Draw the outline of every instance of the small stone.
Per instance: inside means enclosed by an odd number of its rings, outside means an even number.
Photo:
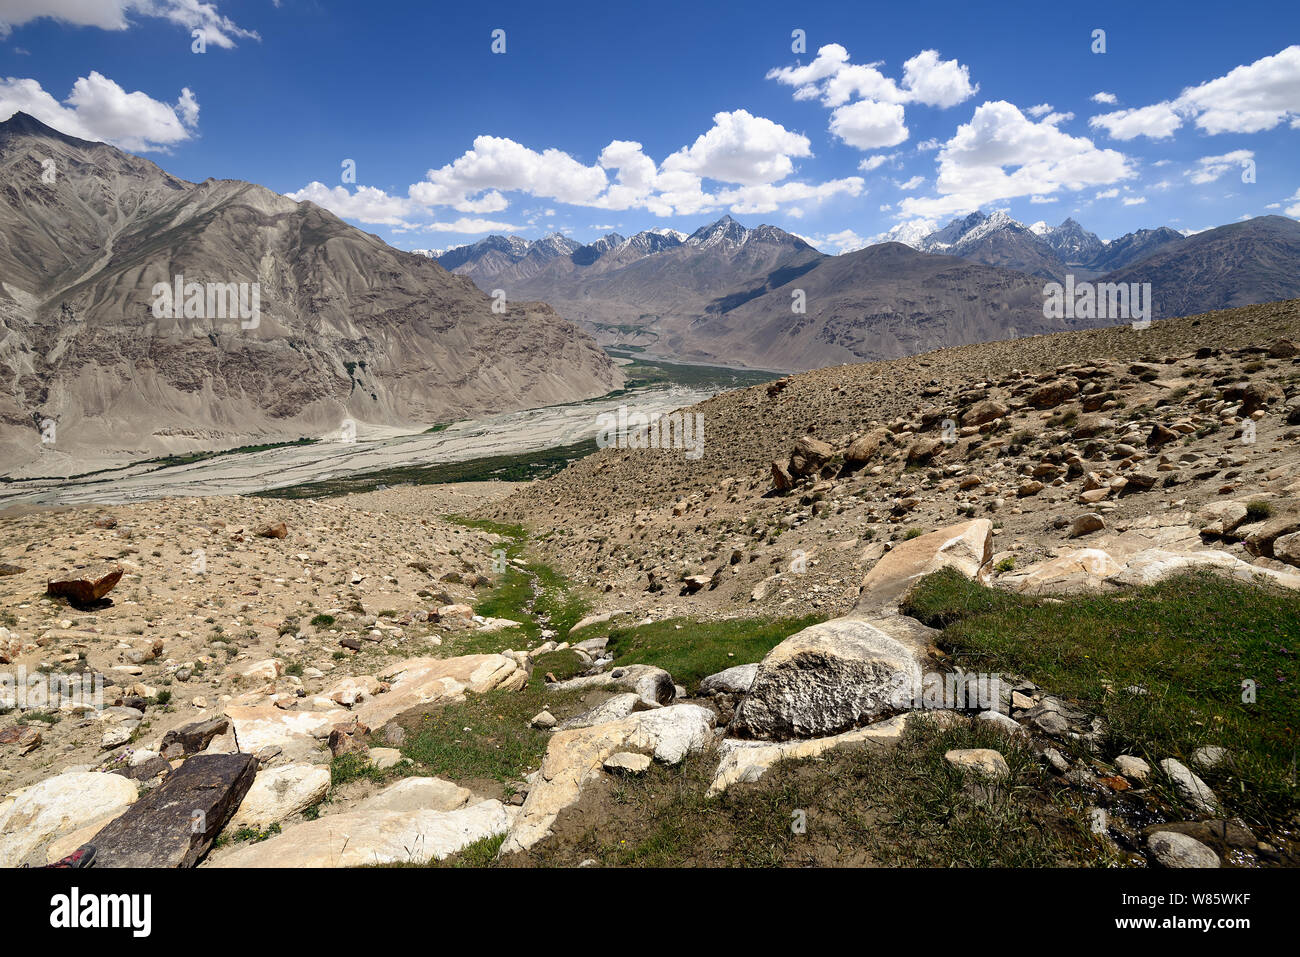
[[[1220,866],[1219,856],[1208,847],[1195,839],[1186,835],[1170,831],[1157,831],[1148,837],[1148,848],[1159,863],[1168,868],[1216,868]]]
[[[999,778],[1010,775],[1010,770],[1003,756],[994,749],[956,749],[948,751],[944,759],[954,766],[963,769],[972,770],[990,777]]]
[[[1198,748],[1192,755],[1192,761],[1196,766],[1207,769],[1212,769],[1223,763],[1228,753],[1224,747],[1210,745]]]
[[[651,765],[651,758],[646,755],[628,752],[620,752],[612,755],[604,761],[603,766],[606,771],[612,774],[622,774],[632,776],[638,776],[644,773]]]
[[[1171,758],[1160,761],[1161,767],[1171,780],[1174,788],[1180,796],[1199,811],[1209,814],[1216,813],[1219,809],[1219,801],[1208,785],[1179,761]]]
[[[543,710],[531,719],[530,724],[536,728],[546,730],[554,727],[557,722],[556,718],[547,710]]]
[[[1129,755],[1120,755],[1115,759],[1114,763],[1119,772],[1127,778],[1140,784],[1145,783],[1150,773],[1150,765],[1140,757]]]
[[[403,758],[399,749],[381,747],[369,749],[369,763],[378,770],[385,770],[398,764]]]

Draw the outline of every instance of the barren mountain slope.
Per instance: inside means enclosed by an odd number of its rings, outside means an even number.
[[[66,458],[112,460],[337,433],[344,421],[415,428],[473,414],[551,404],[602,394],[622,383],[622,376],[590,338],[541,303],[512,302],[501,316],[467,279],[452,276],[428,258],[396,250],[310,203],[300,204],[250,183],[214,180],[190,185],[114,148],[64,137],[20,114],[0,127],[0,166],[9,184],[0,203],[0,324],[0,443],[7,466],[66,468]],[[179,276],[198,283],[257,283],[260,309],[256,319],[243,321],[204,310],[203,315],[161,319],[154,313],[154,286]],[[55,441],[42,443],[41,421],[53,420]],[[45,158],[55,162],[54,183],[42,179]]]
[[[1227,308],[1300,296],[1300,222],[1281,216],[1266,216],[1207,230],[1180,241],[1159,247],[1151,255],[1104,275],[1099,282],[1151,283],[1154,314],[1158,317],[1183,315],[1208,308]]]
[[[1123,326],[955,348],[892,361],[823,369],[713,398],[690,409],[703,417],[704,455],[692,462],[679,450],[604,449],[484,512],[527,524],[544,537],[552,558],[606,593],[605,610],[738,614],[837,613],[853,603],[861,577],[884,540],[952,524],[963,515],[991,516],[1004,523],[995,546],[1017,554],[1019,567],[1065,544],[1072,519],[1099,510],[1108,528],[1102,539],[1145,522],[1199,548],[1189,517],[1206,502],[1276,496],[1279,516],[1294,512],[1300,456],[1300,365],[1279,340],[1300,338],[1300,300],[1157,322],[1146,332]],[[805,436],[827,443],[828,468],[799,472],[791,450]],[[1242,415],[1257,411],[1257,441],[1242,442]],[[793,471],[793,489],[777,492],[774,464]],[[804,577],[790,574],[791,562],[802,551],[810,565]],[[942,441],[945,418],[960,428],[952,445]],[[1268,552],[1256,556],[1233,546],[1246,561],[1272,563]],[[1080,494],[1098,486],[1111,489],[1084,502]],[[683,579],[696,574],[713,583],[704,589]]]

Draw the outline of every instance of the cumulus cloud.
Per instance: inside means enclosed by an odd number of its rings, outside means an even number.
[[[992,202],[1032,196],[1046,197],[1056,192],[1110,184],[1135,175],[1126,157],[1117,151],[1098,148],[1089,138],[1072,136],[1056,129],[1057,113],[1035,122],[1007,101],[990,101],[978,106],[969,122],[962,125],[938,153],[937,197],[908,197],[900,205],[901,216],[931,218],[978,209]]]
[[[807,157],[812,155],[810,142],[807,137],[790,131],[768,119],[751,115],[748,111],[741,109],[731,112],[719,112],[713,118],[714,126],[696,139],[692,146],[683,148],[666,159],[663,165],[665,171],[685,171],[700,177],[750,186],[769,183],[782,179],[793,171],[792,157]]]
[[[132,15],[165,19],[189,31],[202,30],[206,43],[221,48],[233,48],[237,39],[261,39],[256,32],[243,29],[232,20],[218,11],[215,3],[198,0],[0,0],[0,36],[6,35],[14,28],[41,18],[48,18],[72,25],[119,31],[130,29]]]
[[[1194,168],[1185,172],[1193,184],[1202,185],[1215,181],[1232,168],[1240,169],[1253,160],[1255,153],[1250,150],[1240,149],[1225,154],[1200,158]]]
[[[88,77],[77,78],[68,97],[61,103],[41,87],[37,80],[11,77],[0,80],[0,117],[7,118],[17,111],[23,111],[63,133],[86,140],[109,142],[124,149],[138,152],[159,151],[189,139],[198,120],[199,105],[191,90],[184,88],[176,104],[167,104],[139,91],[127,93],[121,85],[93,70]]]
[[[820,48],[810,64],[770,69],[766,77],[795,89],[795,99],[818,99],[831,110],[830,132],[845,143],[863,150],[892,146],[904,142],[909,135],[905,122],[904,105],[913,103],[942,108],[954,106],[970,98],[979,88],[970,82],[969,68],[955,60],[943,60],[936,50],[923,50],[904,62],[901,81],[887,76],[879,69],[881,63],[853,64],[846,48],[839,44],[829,44]]]
[[[1123,206],[1134,206],[1144,204],[1148,201],[1145,196],[1126,196],[1121,201]]]
[[[1207,134],[1252,133],[1272,129],[1287,121],[1294,128],[1300,128],[1300,45],[1292,45],[1275,54],[1235,68],[1223,76],[1183,90],[1176,99],[1133,110],[1123,110],[1093,117],[1089,124],[1104,129],[1115,139],[1126,140],[1142,135],[1154,139],[1167,138],[1187,120]]]
[[[716,113],[711,128],[658,164],[637,141],[610,141],[591,166],[558,149],[536,150],[508,138],[485,135],[474,138],[473,147],[449,164],[429,170],[424,180],[409,187],[407,197],[396,197],[366,186],[355,191],[313,183],[290,195],[296,199],[310,199],[346,218],[404,228],[440,206],[475,214],[498,212],[509,207],[508,192],[580,206],[616,211],[640,208],[659,216],[688,215],[725,208],[737,213],[764,213],[790,203],[816,203],[837,195],[857,196],[863,191],[864,179],[854,176],[818,183],[791,180],[795,159],[812,156],[809,138],[744,110]]]
[[[1092,102],[1107,105],[1113,105],[1118,102],[1118,98],[1112,93],[1102,91],[1095,94],[1090,98]]]
[[[904,122],[904,107],[900,104],[879,102],[871,100],[860,100],[851,104],[839,107],[833,111],[829,127],[832,134],[849,145],[865,150],[895,146],[907,140],[909,134]]]
[[[1131,140],[1139,136],[1145,136],[1151,139],[1162,139],[1170,137],[1183,124],[1173,102],[1162,102],[1145,107],[1116,111],[1091,117],[1088,124],[1095,129],[1104,129],[1111,138],[1123,141]]]
[[[777,185],[769,184],[743,187],[720,191],[716,197],[717,202],[738,214],[771,213],[784,203],[807,201],[821,201],[840,194],[858,196],[863,192],[864,180],[860,177],[849,177],[816,184],[793,182]]]
[[[309,201],[329,210],[342,218],[351,219],[367,223],[394,226],[411,226],[405,219],[412,205],[404,198],[391,196],[379,189],[367,186],[359,186],[353,193],[343,186],[328,187],[318,181],[313,181],[300,190],[285,195],[298,202]]]
[[[915,189],[925,182],[925,177],[917,175],[905,181],[895,183],[900,190],[907,191]]]
[[[1036,118],[1040,118],[1048,114],[1053,112],[1053,106],[1048,103],[1042,103],[1027,108],[1024,112],[1030,116]]]

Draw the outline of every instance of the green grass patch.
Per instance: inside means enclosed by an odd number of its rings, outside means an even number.
[[[1187,574],[1121,594],[1067,597],[1051,601],[996,591],[946,569],[919,582],[904,612],[944,631],[939,643],[967,670],[1019,674],[1103,717],[1108,726],[1107,756],[1132,752],[1152,763],[1171,756],[1190,766],[1193,751],[1204,744],[1228,748],[1234,758],[1218,769],[1198,771],[1231,810],[1253,824],[1276,825],[1296,810],[1300,794],[1295,775],[1297,732],[1300,727],[1300,596],[1227,579],[1204,572]],[[1253,682],[1255,701],[1242,700],[1245,681]],[[1145,695],[1126,692],[1129,687],[1145,688]]]
[[[508,786],[539,766],[549,741],[548,732],[531,727],[530,720],[545,708],[557,716],[577,709],[581,692],[546,691],[543,677],[549,670],[559,678],[570,676],[576,655],[569,651],[538,656],[529,685],[517,692],[495,692],[481,695],[471,694],[462,702],[435,707],[422,714],[412,715],[401,721],[408,734],[401,748],[403,755],[418,763],[429,773],[455,781],[491,779]]]
[[[618,628],[611,630],[607,648],[619,665],[652,664],[667,670],[677,682],[693,693],[701,679],[730,667],[761,660],[770,649],[797,631],[824,619],[820,616],[807,616],[802,618],[771,620],[740,619],[721,621],[697,621],[685,618],[664,620],[647,625]]]
[[[1089,832],[1087,821],[1068,791],[1055,796],[1040,789],[1044,774],[1028,746],[983,723],[942,731],[929,722],[910,725],[897,747],[838,749],[820,759],[778,763],[754,784],[735,785],[716,798],[703,797],[716,765],[716,754],[694,754],[675,769],[655,765],[642,778],[611,780],[605,803],[611,818],[577,830],[561,816],[558,839],[549,840],[504,864],[572,866],[589,857],[606,866],[685,867],[864,866],[1052,867],[1105,865],[1112,861]],[[993,747],[1005,756],[1012,775],[999,782],[988,782],[950,766],[942,757],[949,749]]]

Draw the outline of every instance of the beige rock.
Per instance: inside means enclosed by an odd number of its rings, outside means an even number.
[[[286,819],[321,801],[329,790],[331,779],[330,771],[324,766],[291,764],[259,771],[227,828],[249,827],[263,828]]]
[[[1010,773],[1010,769],[1001,753],[993,749],[977,748],[975,749],[956,749],[948,751],[945,755],[945,760],[956,767],[966,770],[971,770],[986,776],[996,778],[1007,777]]]
[[[118,814],[135,801],[138,793],[136,784],[122,775],[90,772],[69,772],[46,779],[25,790],[0,813],[0,867],[17,867],[34,851],[49,840],[85,826],[87,822]]]
[[[527,849],[551,833],[551,828],[560,811],[576,802],[588,783],[599,776],[605,759],[621,751],[649,752],[658,760],[668,764],[678,764],[689,752],[701,749],[711,740],[715,714],[709,709],[687,703],[636,713],[616,721],[591,727],[557,732],[552,736],[540,769],[516,820],[502,847],[502,854]]]
[[[311,742],[324,740],[334,725],[347,721],[352,717],[352,713],[344,709],[321,711],[292,711],[279,709],[272,705],[255,705],[243,706],[231,704],[226,706],[224,714],[231,719],[235,735],[242,751],[254,752],[271,745],[285,748],[297,742]]]
[[[507,831],[516,811],[494,800],[455,810],[387,810],[367,808],[364,803],[353,811],[324,816],[314,821],[295,824],[276,837],[232,851],[215,859],[212,866],[224,868],[331,868],[393,863],[425,863],[443,858],[479,840]]]
[[[726,738],[720,745],[721,759],[707,793],[711,797],[738,783],[756,781],[774,765],[780,761],[816,757],[835,748],[868,742],[885,745],[897,743],[908,721],[920,716],[916,711],[890,718],[862,728],[826,737],[775,742],[757,742]]]
[[[528,682],[528,672],[513,659],[497,654],[482,654],[443,659],[429,658],[410,659],[392,665],[377,677],[389,679],[389,690],[361,703],[352,713],[371,728],[377,729],[397,715],[411,708],[423,705],[461,701],[467,693],[484,693],[495,689],[516,690]]]
[[[447,780],[435,777],[409,777],[390,785],[378,794],[364,801],[361,806],[368,810],[395,811],[419,811],[423,810],[448,811],[459,809],[478,802],[470,790]]]
[[[895,609],[918,579],[941,568],[954,567],[969,577],[984,580],[992,557],[992,521],[985,519],[977,519],[929,533],[899,544],[876,563],[864,578],[861,593],[854,611],[854,615],[886,609]]]

